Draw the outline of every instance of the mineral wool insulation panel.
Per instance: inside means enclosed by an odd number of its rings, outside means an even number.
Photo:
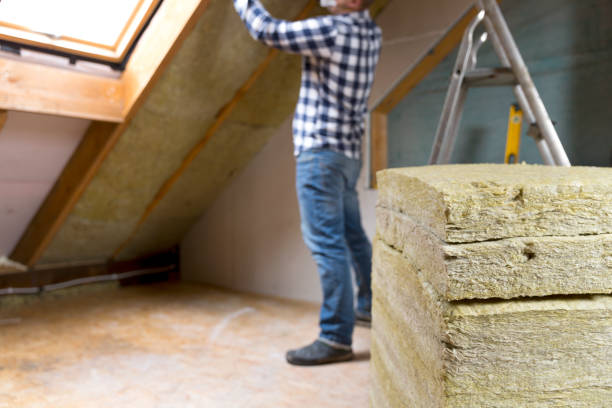
[[[602,168],[557,168],[537,166],[461,165],[390,170],[379,173],[380,192],[377,213],[377,240],[375,244],[373,282],[372,404],[378,407],[603,407],[612,400],[612,299],[610,292],[612,248],[610,243],[612,170]]]

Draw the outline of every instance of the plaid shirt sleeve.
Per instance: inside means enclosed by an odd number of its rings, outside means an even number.
[[[327,58],[331,57],[336,39],[337,31],[333,19],[328,16],[314,18],[293,22],[275,19],[267,12],[258,0],[233,0],[235,8],[253,38],[269,46],[288,52],[309,56]]]

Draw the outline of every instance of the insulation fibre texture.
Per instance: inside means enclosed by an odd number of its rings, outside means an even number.
[[[221,109],[233,99],[237,92],[269,54],[269,49],[251,38],[236,13],[230,1],[212,1],[159,78],[91,182],[43,255],[40,264],[45,265],[67,262],[99,262],[111,258],[115,252],[136,230],[139,221],[164,184],[174,173],[216,120]],[[229,119],[248,129],[229,139],[223,134],[215,135],[221,142],[208,146],[200,156],[223,155],[225,163],[219,169],[216,161],[211,165],[198,159],[191,165],[199,167],[206,177],[190,185],[191,190],[199,188],[210,190],[209,185],[225,184],[229,179],[216,177],[220,173],[230,173],[233,169],[241,168],[256,150],[252,148],[251,135],[256,134],[259,146],[263,145],[274,130],[290,113],[291,108],[268,110],[257,116],[243,114],[250,108],[242,107]],[[134,257],[165,249],[179,242],[185,228],[159,232],[159,226],[147,226],[147,231],[154,231],[143,240],[143,246],[129,249]],[[287,77],[277,78],[276,99],[269,98],[258,102],[263,105],[271,101],[293,103],[299,82],[299,57],[286,56],[293,64],[290,72],[283,72]],[[293,18],[305,7],[309,0],[268,0],[263,3],[278,18]],[[173,198],[164,207],[166,212],[160,215],[164,222],[181,217],[185,211],[184,201]],[[293,88],[285,85],[292,79],[297,83]],[[267,127],[267,134],[261,135],[261,126]],[[248,95],[244,103],[252,105],[252,100]],[[235,148],[238,137],[244,143]],[[198,202],[194,206],[199,209],[204,205]]]
[[[378,173],[379,197],[377,212],[377,236],[374,247],[373,276],[372,380],[371,402],[376,407],[607,407],[612,399],[612,201],[612,170],[603,168],[485,165],[454,165],[389,170]]]
[[[374,297],[371,359],[372,403],[376,407],[607,407],[612,398],[612,299],[610,295],[525,298],[509,300],[494,299],[447,302],[423,279],[422,274],[396,250],[379,241],[375,245],[373,284]]]
[[[183,236],[231,181],[241,172],[294,110],[299,91],[301,62],[299,55],[281,53],[266,63],[270,49],[252,39],[235,12],[231,1],[210,1],[206,10],[157,81],[148,96],[41,258],[40,265],[62,264],[66,262],[99,263],[114,257],[119,260],[138,258],[166,250],[179,243]],[[284,19],[294,19],[311,2],[307,0],[262,0],[263,4],[273,16]],[[186,157],[205,141],[204,146],[164,196],[158,198],[158,192],[183,164]],[[220,114],[239,94],[242,98],[209,140],[207,130],[214,126]],[[268,66],[245,94],[242,88],[265,62]],[[375,17],[389,0],[376,0],[370,8]],[[310,15],[324,13],[323,9],[315,6]],[[156,203],[152,211],[147,212],[151,203]]]
[[[509,299],[524,296],[543,296],[563,294],[603,294],[612,293],[612,234],[567,236],[518,237],[480,242],[453,244],[445,243],[404,214],[381,207],[377,211],[377,230],[380,239],[398,251],[426,276],[428,280],[445,300],[500,298]]]
[[[560,167],[529,165],[512,165],[476,164],[472,165],[444,165],[385,170],[377,174],[379,189],[379,205],[410,216],[417,223],[425,227],[442,240],[451,243],[471,242],[514,237],[539,236],[569,236],[612,233],[612,168],[580,167]]]

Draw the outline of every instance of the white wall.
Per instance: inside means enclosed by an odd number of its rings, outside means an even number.
[[[183,241],[181,265],[183,279],[201,281],[239,290],[302,299],[319,299],[318,280],[314,263],[301,239],[298,207],[294,184],[295,173],[292,146],[290,121],[287,121],[247,168],[221,195]]]
[[[268,144],[221,195],[183,240],[181,255],[183,279],[202,282],[238,290],[318,302],[321,297],[316,267],[301,237],[299,214],[294,182],[295,176],[295,163],[292,153],[291,127],[289,119],[271,139]],[[379,17],[378,22],[383,30],[385,40],[371,99],[378,100],[406,70],[428,51],[445,30],[464,12],[471,1],[444,0],[420,1],[394,0]],[[366,172],[362,170],[362,179],[359,184],[360,201],[364,226],[371,238],[375,232],[375,212],[376,192],[364,189]]]
[[[18,112],[9,112],[7,121],[0,133],[0,256],[10,253],[50,190],[81,139],[90,122],[86,120]]]

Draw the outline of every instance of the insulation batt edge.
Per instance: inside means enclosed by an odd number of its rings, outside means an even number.
[[[373,316],[372,376],[374,384],[384,384],[373,387],[373,400],[385,400],[392,407],[604,407],[612,398],[612,295],[504,300],[446,302],[428,286],[414,266],[397,251],[378,240],[375,245],[373,284],[374,295]]]
[[[612,399],[612,314],[612,249],[610,231],[612,224],[612,169],[580,168],[565,169],[539,166],[456,165],[387,170],[378,174],[380,192],[377,213],[377,237],[374,244],[373,279],[372,376],[371,403],[376,407],[605,407]]]
[[[433,233],[440,239],[449,243],[462,243],[516,237],[569,236],[612,233],[612,170],[608,168],[584,167],[558,167],[531,165],[510,166],[486,164],[458,165],[432,166],[387,170],[377,173],[379,189],[379,205],[408,215]]]
[[[379,206],[377,212],[377,228],[380,240],[397,249],[420,270],[426,275],[428,280],[446,300],[501,298],[508,299],[524,296],[544,296],[562,294],[612,294],[612,234],[580,236],[542,237],[520,237],[490,241],[460,244],[446,244],[405,215]]]

